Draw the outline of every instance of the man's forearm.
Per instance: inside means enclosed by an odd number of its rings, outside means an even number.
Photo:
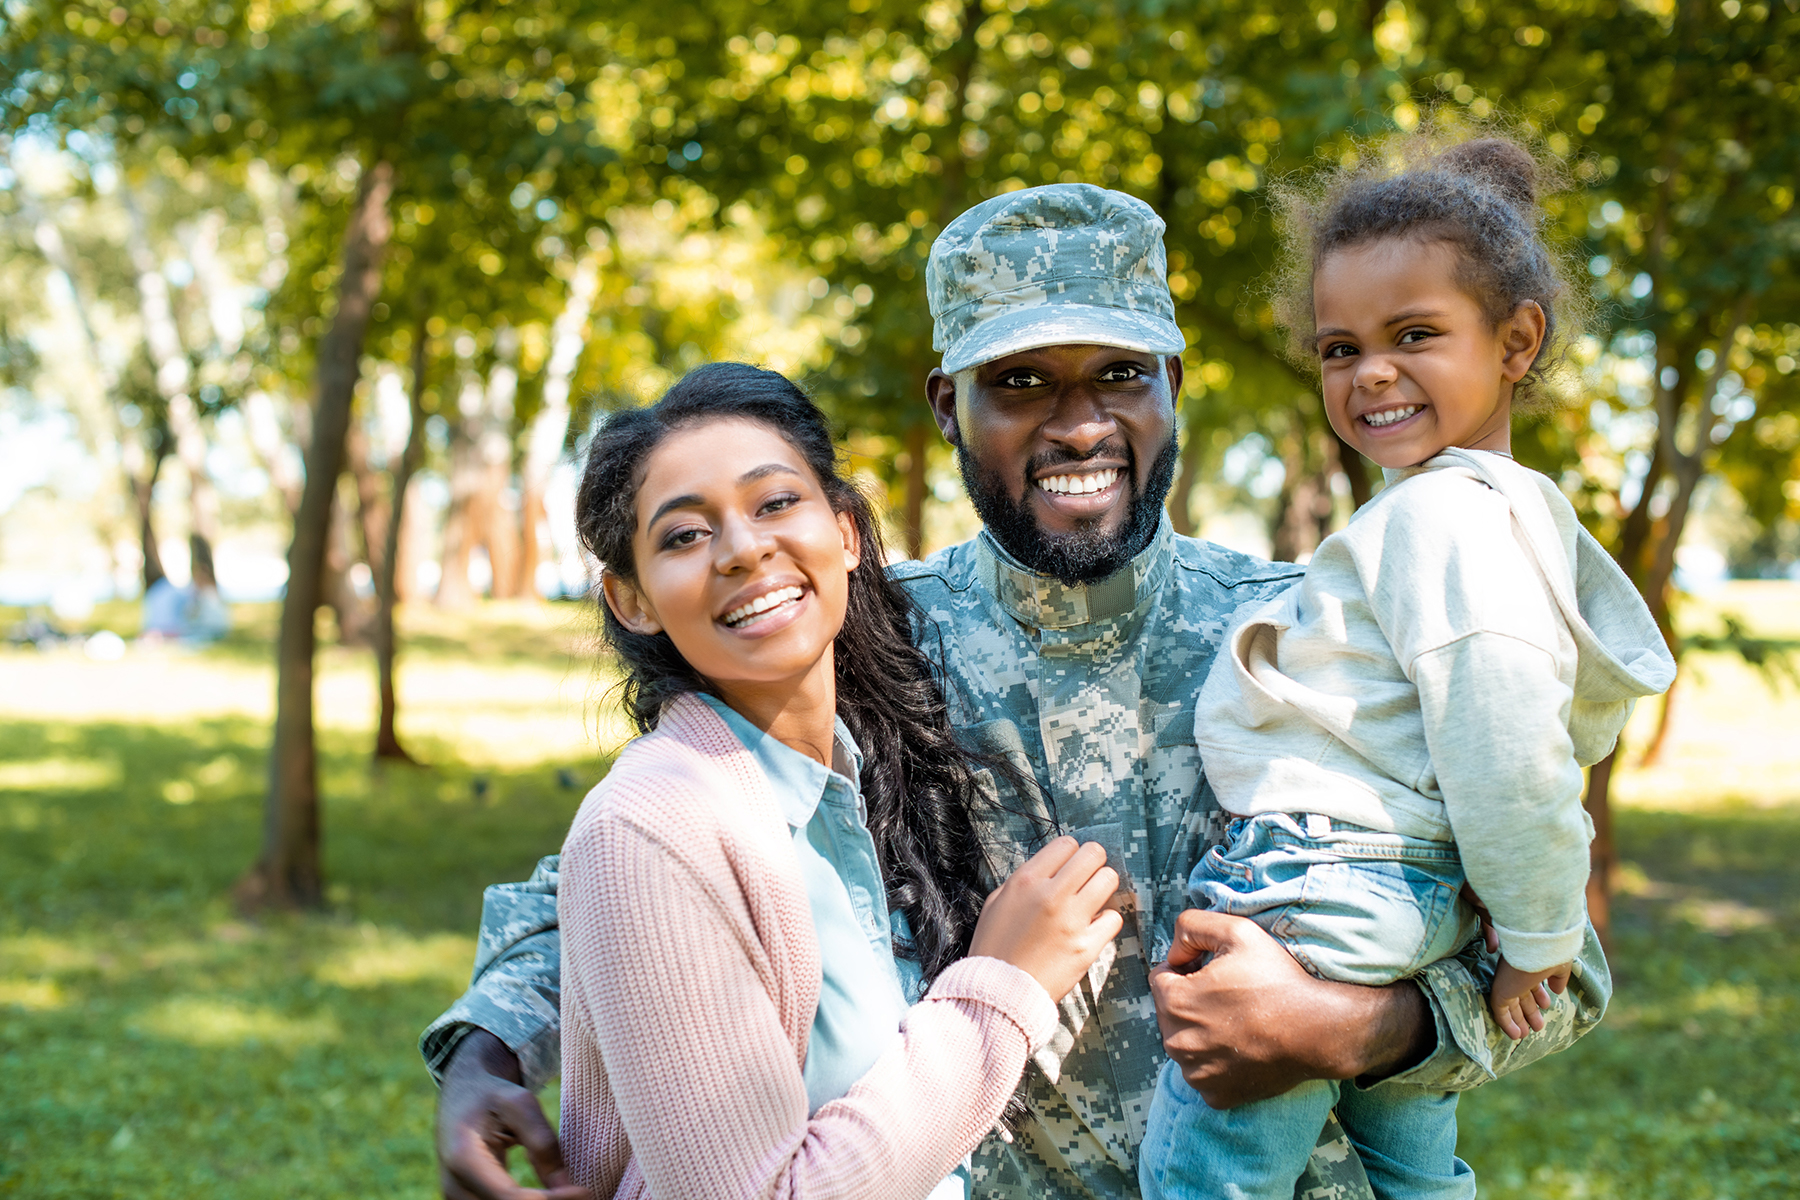
[[[1408,1069],[1425,1060],[1436,1047],[1436,1028],[1425,995],[1413,981],[1404,980],[1384,987],[1356,989],[1367,994],[1363,1002],[1370,1010],[1367,1021],[1361,1026],[1365,1034],[1352,1062],[1345,1064],[1355,1069],[1337,1078],[1384,1078]]]

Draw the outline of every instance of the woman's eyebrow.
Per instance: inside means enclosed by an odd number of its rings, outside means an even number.
[[[754,468],[741,475],[737,481],[739,485],[748,484],[777,473],[800,474],[792,466],[777,462],[770,462]]]
[[[644,527],[650,528],[671,511],[683,508],[704,506],[705,498],[698,493],[690,493],[672,498],[659,505]],[[741,486],[774,474],[783,473],[799,476],[800,472],[785,463],[771,462],[753,468],[741,475],[736,482]]]
[[[698,507],[704,503],[704,498],[698,494],[690,493],[670,499],[657,508],[645,526],[646,530],[655,525],[663,516],[676,509],[691,507]]]

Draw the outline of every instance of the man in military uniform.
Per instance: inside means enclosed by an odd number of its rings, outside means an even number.
[[[974,746],[1008,759],[1034,794],[1006,797],[987,834],[1001,872],[1030,853],[1045,819],[1085,840],[1103,841],[1125,881],[1126,926],[1109,951],[1062,1004],[1063,1028],[1026,1071],[1027,1119],[1012,1141],[990,1136],[973,1157],[973,1197],[1011,1199],[1137,1197],[1136,1156],[1159,1067],[1170,1056],[1207,1101],[1221,1107],[1284,1091],[1307,1078],[1357,1079],[1361,1085],[1468,1088],[1567,1045],[1600,1018],[1611,984],[1592,936],[1545,1030],[1514,1043],[1491,1023],[1484,997],[1493,962],[1476,947],[1386,989],[1314,980],[1253,923],[1184,908],[1188,870],[1223,833],[1216,800],[1200,773],[1192,704],[1235,608],[1287,588],[1300,572],[1175,535],[1162,511],[1176,454],[1175,415],[1185,345],[1167,288],[1161,221],[1138,199],[1087,185],[1055,185],[998,196],[963,213],[935,242],[926,271],[936,347],[944,358],[927,382],[927,398],[987,529],[973,541],[891,568],[927,613],[919,641],[940,662],[952,719]],[[497,1165],[506,1145],[522,1141],[547,1185],[564,1181],[554,1139],[531,1091],[558,1072],[556,859],[546,858],[528,883],[488,889],[473,986],[425,1035],[421,1051],[443,1080],[438,1147],[447,1197],[527,1195]],[[1296,1192],[1309,1200],[1367,1200],[1372,1195],[1354,1150],[1330,1123]]]

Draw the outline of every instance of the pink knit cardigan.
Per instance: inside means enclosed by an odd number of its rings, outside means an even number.
[[[1056,1007],[1032,976],[995,958],[968,958],[946,970],[904,1020],[901,1039],[843,1096],[810,1115],[801,1069],[822,980],[819,953],[790,831],[754,758],[704,702],[686,696],[668,707],[656,731],[629,744],[578,812],[563,848],[558,903],[562,932],[562,1143],[573,1178],[600,1198],[924,1198],[991,1129],[1031,1055],[1056,1028]]]

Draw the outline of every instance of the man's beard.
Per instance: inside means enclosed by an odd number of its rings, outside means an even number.
[[[1163,505],[1172,483],[1177,457],[1177,438],[1173,432],[1154,460],[1143,491],[1136,487],[1135,458],[1127,444],[1121,456],[1118,443],[1109,441],[1082,457],[1067,454],[1034,456],[1025,469],[1027,495],[1014,499],[999,473],[978,463],[961,443],[957,448],[957,461],[966,489],[976,511],[1001,547],[1022,565],[1071,585],[1101,580],[1119,571],[1147,546],[1157,530]],[[1099,518],[1079,523],[1074,533],[1047,534],[1033,517],[1028,501],[1032,481],[1051,467],[1078,464],[1102,456],[1125,459],[1124,482],[1130,493],[1126,521],[1114,532],[1103,531]]]

